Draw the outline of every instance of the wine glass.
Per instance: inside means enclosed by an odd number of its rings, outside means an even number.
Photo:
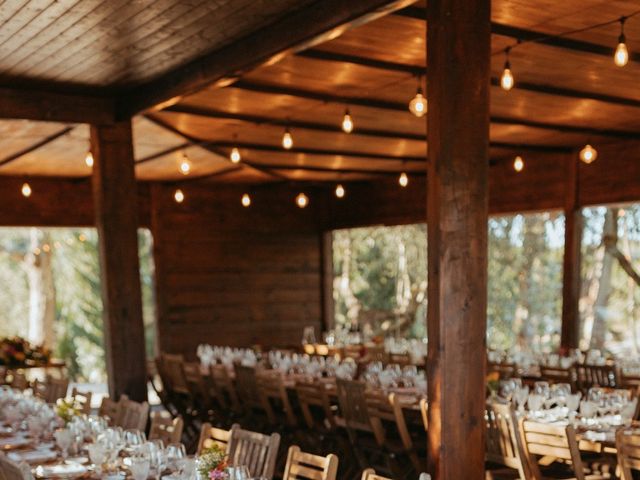
[[[72,432],[68,429],[57,429],[54,434],[55,439],[58,446],[61,450],[63,459],[67,459],[68,455],[68,451],[73,441],[73,436]]]
[[[130,470],[134,480],[145,480],[148,478],[150,467],[150,461],[149,456],[142,454],[138,454],[140,455],[135,455],[130,458]]]
[[[107,452],[105,447],[106,446],[99,442],[95,442],[88,445],[88,449],[89,457],[94,467],[96,474],[99,478],[102,476],[102,466],[105,462],[107,458]]]
[[[167,446],[166,451],[166,460],[168,468],[173,470],[177,470],[180,468],[179,461],[186,457],[186,451],[185,446],[181,443],[172,443]]]
[[[550,390],[549,383],[545,381],[539,381],[534,383],[534,393],[541,396],[543,400],[543,401],[548,399],[550,394]]]

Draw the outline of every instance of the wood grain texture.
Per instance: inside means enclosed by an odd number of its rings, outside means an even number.
[[[429,406],[428,453],[429,470],[436,480],[484,479],[485,442],[484,427],[487,285],[487,228],[488,214],[489,102],[490,0],[443,0],[428,3],[427,54],[429,61],[428,97],[429,101],[428,124],[429,149],[427,218],[428,240],[428,303],[427,330],[429,338],[427,368]]]
[[[145,337],[143,325],[137,231],[138,221],[136,184],[135,180],[131,123],[127,121],[108,126],[91,126],[91,142],[94,161],[92,180],[96,221],[99,237],[99,251],[104,327],[105,351],[110,397],[119,398],[121,394],[127,394],[132,400],[143,401],[147,398],[146,377]]]

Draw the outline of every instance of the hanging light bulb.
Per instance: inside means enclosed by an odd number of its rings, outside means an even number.
[[[510,65],[509,56],[510,48],[505,49],[505,57],[506,57],[503,71],[500,82],[502,89],[508,91],[512,89],[514,85],[514,78],[511,69]]]
[[[618,43],[614,55],[614,63],[619,67],[623,67],[628,64],[629,56],[628,50],[626,44],[626,40],[624,32],[624,24],[627,17],[621,17],[620,22],[621,28],[621,32],[618,38]]]
[[[190,174],[191,168],[191,163],[185,153],[183,153],[182,156],[179,166],[180,173],[181,173],[186,176]]]
[[[589,144],[587,144],[580,150],[579,156],[582,161],[587,164],[591,163],[597,159],[598,153],[596,149]]]
[[[299,193],[296,197],[296,203],[299,208],[304,208],[308,205],[309,201],[308,197],[303,193]]]
[[[248,193],[244,193],[241,199],[241,202],[244,207],[249,207],[251,204],[251,198],[249,194]]]
[[[408,185],[409,181],[407,174],[404,172],[402,172],[399,177],[398,180],[398,182],[401,187],[405,187]]]
[[[421,78],[422,77],[418,76],[418,82],[417,91],[415,97],[410,101],[409,105],[409,109],[415,116],[419,118],[424,116],[427,112],[427,106],[428,108],[427,100],[423,94],[421,83]]]
[[[185,198],[184,194],[181,189],[177,189],[174,194],[174,199],[176,203],[181,203],[183,202]]]
[[[237,147],[233,147],[230,154],[230,161],[235,164],[239,163],[241,160],[241,155],[239,150]]]
[[[91,150],[89,150],[86,155],[85,158],[85,164],[89,167],[93,167],[94,163],[94,159]]]
[[[293,147],[293,140],[292,136],[288,127],[287,127],[283,135],[282,140],[282,145],[284,149],[289,150]]]
[[[354,125],[352,118],[350,115],[349,109],[347,108],[344,115],[342,122],[342,130],[346,133],[350,133],[353,131]]]
[[[24,197],[30,197],[32,193],[32,190],[29,184],[25,182],[22,186],[21,188],[21,192]]]
[[[516,172],[521,172],[524,168],[524,162],[521,156],[516,156],[513,163],[513,167]]]
[[[346,192],[345,191],[344,187],[340,184],[339,183],[336,187],[335,192],[335,196],[338,198],[342,198],[344,197]]]

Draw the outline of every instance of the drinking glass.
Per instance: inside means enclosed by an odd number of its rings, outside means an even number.
[[[74,437],[71,431],[67,429],[57,429],[54,434],[56,442],[58,446],[61,450],[63,459],[65,459],[65,461],[68,456],[68,451],[71,446]]]
[[[146,455],[135,455],[130,458],[130,470],[134,480],[145,480],[148,478],[150,467],[150,458]]]
[[[166,455],[167,467],[175,471],[180,468],[180,460],[186,457],[186,451],[185,446],[181,443],[172,443],[167,446],[166,451]]]
[[[94,466],[95,471],[97,476],[101,478],[102,472],[102,466],[105,462],[107,458],[107,452],[105,446],[99,442],[95,442],[88,445],[88,451],[90,460]]]
[[[539,381],[534,383],[534,393],[541,396],[543,400],[543,401],[549,398],[550,392],[550,390],[549,383],[545,381]]]
[[[230,475],[229,480],[249,480],[250,474],[247,466],[243,465],[238,465],[240,466],[235,466],[230,469]]]
[[[141,445],[146,441],[146,437],[144,433],[139,430],[133,429],[129,429],[124,432],[124,441],[128,447],[137,447]]]

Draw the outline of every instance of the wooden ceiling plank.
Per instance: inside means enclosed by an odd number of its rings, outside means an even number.
[[[195,145],[191,142],[187,142],[176,146],[170,147],[161,151],[147,156],[142,158],[135,161],[135,165],[139,165],[162,157],[175,152],[189,147]]]
[[[4,166],[15,161],[24,156],[50,143],[60,137],[70,132],[75,127],[71,126],[68,126],[54,133],[35,143],[24,149],[14,153],[0,160],[0,167]]]
[[[354,105],[384,110],[407,112],[407,105],[403,103],[362,97],[349,97],[282,86],[252,82],[242,80],[234,83],[233,88],[268,94],[279,94],[331,103]],[[589,135],[597,135],[615,138],[630,139],[636,139],[640,137],[640,132],[621,130],[573,126],[546,122],[532,122],[536,128],[558,131],[565,131],[575,133],[581,133]],[[525,125],[529,120],[502,116],[497,118],[492,116],[491,121],[495,123]]]
[[[149,108],[177,103],[182,96],[192,93],[212,84],[223,85],[235,80],[241,75],[261,65],[272,62],[286,55],[334,37],[345,30],[387,14],[410,4],[414,0],[353,0],[346,2],[339,0],[324,0],[315,3],[304,9],[298,10],[250,36],[244,38],[208,55],[199,58],[149,83],[133,89],[122,101],[118,110],[120,116],[128,117]]]

